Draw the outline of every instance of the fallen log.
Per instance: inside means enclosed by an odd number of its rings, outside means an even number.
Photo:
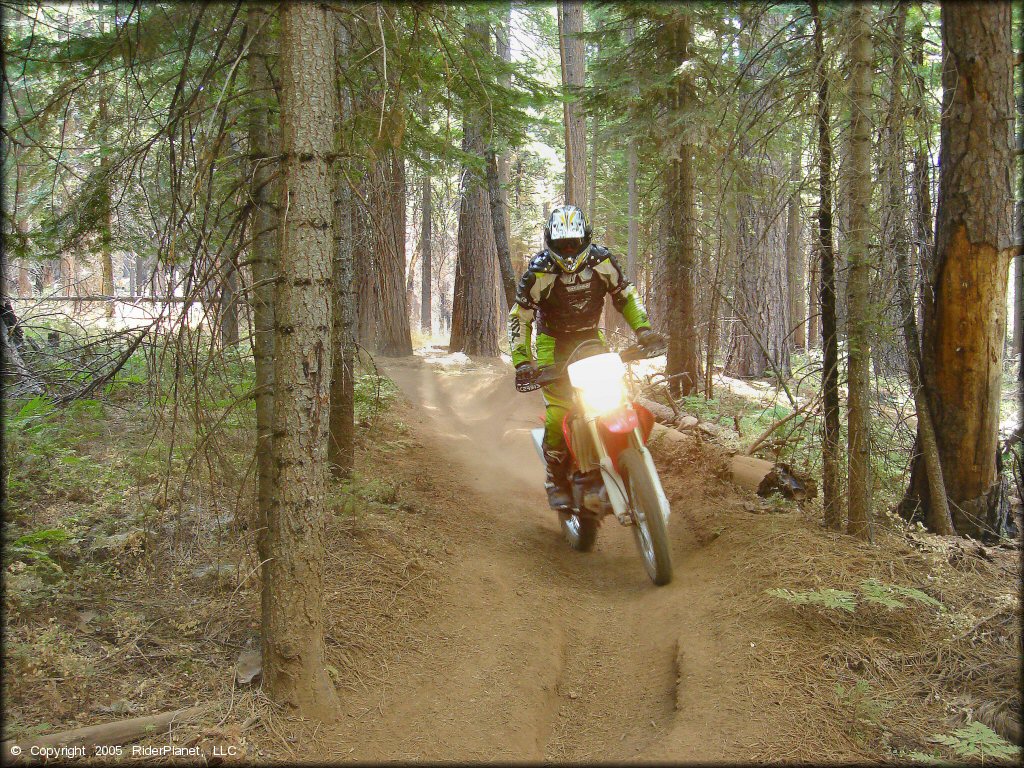
[[[763,479],[770,473],[774,466],[771,462],[755,457],[738,454],[732,457],[729,462],[729,472],[731,481],[735,484],[750,491],[757,492]]]
[[[676,413],[669,407],[644,397],[639,397],[637,401],[639,404],[651,412],[657,422],[670,426],[674,426],[678,418]]]
[[[778,464],[745,454],[734,454],[728,462],[728,476],[734,484],[764,497],[777,493],[788,499],[802,500],[816,496],[817,488],[814,480],[795,471],[787,464]],[[693,439],[691,431],[695,428],[727,445],[736,437],[728,428],[709,422],[700,422],[694,417],[683,413],[675,414],[667,407],[645,398],[638,398],[639,404],[646,408],[654,415],[656,422],[652,430],[652,440],[664,439],[676,443],[688,442]],[[777,425],[759,439],[765,438]]]
[[[64,748],[64,758],[74,756],[67,751],[73,748],[84,748],[86,756],[93,756],[94,747],[123,745],[167,728],[174,722],[193,718],[208,709],[210,705],[201,705],[170,712],[84,727],[47,735],[28,738],[23,740],[15,739],[4,741],[2,745],[3,763],[8,764],[37,760],[42,756],[54,754],[53,750]]]
[[[792,469],[789,465],[781,463],[775,464],[766,460],[742,454],[736,454],[730,459],[729,466],[730,478],[734,484],[765,497],[777,493],[788,499],[800,501],[817,496],[817,486],[814,480]]]
[[[674,411],[668,407],[657,402],[643,397],[638,397],[637,402],[652,413],[658,423],[681,430],[693,429],[699,425],[699,420],[695,417],[682,411]]]
[[[652,442],[664,439],[674,443],[687,443],[692,441],[692,437],[674,428],[658,423],[654,423],[651,435]]]

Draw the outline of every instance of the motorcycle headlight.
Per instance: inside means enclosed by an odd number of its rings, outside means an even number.
[[[627,392],[624,378],[626,367],[617,353],[606,353],[586,358],[568,366],[568,375],[572,386],[579,391],[585,409],[592,414],[604,414],[619,408],[625,401]]]

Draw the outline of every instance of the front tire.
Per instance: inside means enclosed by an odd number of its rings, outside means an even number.
[[[669,537],[654,481],[642,456],[636,448],[625,448],[620,457],[620,464],[624,471],[634,522],[633,533],[648,575],[655,585],[665,585],[671,581],[673,573]]]
[[[575,550],[583,552],[590,552],[595,545],[598,526],[597,517],[589,514],[582,515],[560,511],[558,514],[561,528],[568,543]]]

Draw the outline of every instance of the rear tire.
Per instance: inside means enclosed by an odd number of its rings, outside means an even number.
[[[642,455],[633,447],[624,449],[620,457],[620,464],[623,468],[634,518],[634,536],[648,574],[655,585],[665,585],[671,581],[673,573],[669,538],[665,519],[662,514],[656,487]]]
[[[588,552],[592,550],[595,544],[598,527],[598,522],[596,516],[586,514],[581,516],[573,513],[559,511],[558,514],[561,528],[570,546],[577,551]]]

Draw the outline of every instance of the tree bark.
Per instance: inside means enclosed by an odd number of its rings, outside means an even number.
[[[378,274],[378,261],[374,256],[375,237],[372,231],[374,224],[371,220],[371,213],[361,204],[356,207],[353,216],[352,225],[355,273],[360,279],[355,280],[357,303],[357,338],[360,345],[369,350],[377,351],[381,320],[380,280]],[[360,194],[366,199],[373,196],[372,187],[376,179],[376,175],[367,172],[360,186]]]
[[[273,503],[268,521],[269,561],[264,568],[263,665],[264,689],[274,701],[311,719],[328,719],[337,708],[337,694],[324,668],[323,577],[325,566],[325,472],[332,349],[330,341],[331,313],[334,130],[338,107],[335,83],[335,43],[329,11],[321,5],[292,2],[282,5],[281,54],[283,193],[287,215],[280,228],[281,279],[276,290],[276,320],[274,434],[276,466]]]
[[[668,248],[666,256],[668,308],[666,322],[668,333],[666,376],[671,377],[669,388],[674,397],[688,395],[700,389],[700,359],[695,328],[694,305],[694,269],[696,258],[695,176],[693,165],[694,144],[685,133],[678,141],[678,152],[668,163],[666,180],[667,236]],[[672,22],[671,41],[673,61],[686,62],[690,59],[689,47],[692,37],[691,18],[689,12],[681,12]],[[671,95],[670,110],[676,113],[694,112],[693,85],[688,75],[681,75]]]
[[[498,263],[486,181],[474,168],[467,166],[463,168],[458,229],[457,255],[449,350],[477,356],[494,357],[499,356],[499,340],[502,335],[499,323],[500,305],[497,287]],[[486,121],[482,106],[468,99],[464,104],[462,150],[467,154],[483,158],[485,153],[484,128]],[[466,27],[467,44],[477,51],[487,52],[489,48],[489,25],[484,18],[472,20]]]
[[[817,349],[821,345],[820,322],[821,318],[820,297],[820,258],[818,250],[817,239],[810,248],[807,269],[808,278],[807,293],[807,349]]]
[[[1024,352],[1024,201],[1018,199],[1015,203],[1014,212],[1015,254],[1013,258],[1014,264],[1014,327],[1013,354],[1020,358]],[[1024,93],[1020,93],[1016,99],[1016,145],[1018,149],[1024,146]],[[1019,429],[1024,429],[1024,387],[1017,387],[1022,405],[1020,415]],[[1024,380],[1024,360],[1018,359],[1019,382]]]
[[[512,64],[510,33],[511,35],[511,15],[512,7],[511,0],[505,0],[499,23],[495,31],[495,52],[498,58],[508,65]],[[500,201],[506,239],[510,237],[509,205],[508,194],[510,178],[510,155],[507,146],[497,157],[500,187]],[[510,71],[499,74],[498,84],[507,89],[512,89],[512,80]]]
[[[497,154],[495,146],[495,129],[492,113],[488,128],[488,147],[486,153],[489,204],[500,272],[501,289],[505,299],[506,309],[510,309],[515,300],[517,277],[512,265],[509,237],[510,233],[507,199],[508,171],[507,153]],[[511,2],[503,4],[502,22],[497,25],[494,31],[495,52],[500,59],[508,65],[511,61],[511,51],[509,37]],[[498,78],[498,84],[507,90],[512,86],[510,74],[501,73]]]
[[[786,236],[787,187],[783,182],[786,176],[779,148],[770,142],[756,144],[745,135],[740,139],[739,154],[744,159],[745,183],[750,190],[757,190],[758,194],[747,194],[739,196],[737,216],[739,222],[737,263],[733,307],[739,321],[734,324],[726,367],[730,375],[740,377],[761,377],[770,369],[782,377],[788,376],[790,369],[790,320]],[[743,46],[755,50],[762,42],[763,34],[754,35],[758,28],[741,15]],[[759,87],[749,99],[745,109],[761,112],[769,108],[767,91]],[[756,60],[747,70],[747,75],[755,84],[765,80],[764,64]],[[780,24],[773,19],[769,23],[773,26]]]
[[[558,4],[558,17],[562,80],[564,95],[565,160],[564,194],[566,203],[577,205],[586,211],[588,204],[586,197],[587,179],[585,154],[586,150],[585,120],[580,99],[585,80],[585,47],[581,35],[583,31],[583,3],[578,0],[560,0]]]
[[[271,130],[271,121],[276,105],[270,61],[277,56],[277,39],[269,33],[269,17],[266,5],[255,3],[247,7],[247,34],[252,36],[247,56],[250,86],[255,96],[250,109],[248,129],[250,161],[250,197],[253,202],[251,259],[253,280],[252,297],[253,308],[256,418],[257,508],[256,542],[259,561],[264,562],[269,556],[266,543],[267,521],[272,504],[274,467],[273,446],[275,314],[274,292],[280,269],[277,242],[278,219],[276,205],[279,187],[274,179],[279,148]]]
[[[999,533],[1005,521],[1006,489],[999,473],[998,433],[1006,307],[1007,273],[1013,249],[1013,95],[1011,7],[1008,2],[948,3],[942,5],[943,73],[943,101],[941,117],[940,177],[935,248],[935,273],[931,291],[926,294],[922,371],[935,419],[935,431],[955,529],[961,535],[977,537]],[[908,502],[919,501],[927,514],[931,504],[921,456],[913,464]]]
[[[792,152],[791,171],[794,188],[789,201],[786,246],[790,317],[789,325],[792,336],[792,346],[796,349],[803,349],[806,345],[806,316],[804,266],[800,245],[801,222],[800,217],[800,194],[801,180],[800,147],[796,146]]]
[[[353,273],[352,222],[354,210],[353,195],[344,172],[344,159],[335,163],[335,189],[333,222],[334,242],[332,265],[332,280],[333,286],[331,343],[333,355],[330,395],[328,462],[335,477],[348,478],[354,467],[354,367],[356,319],[355,297],[353,291]],[[342,11],[334,11],[332,17],[334,31],[337,93],[340,122],[352,117],[352,105],[343,75],[349,63],[349,39]]]
[[[928,151],[928,138],[931,127],[924,107],[927,92],[923,74],[923,20],[914,27],[911,44],[915,94],[913,114],[917,140],[913,162],[915,263],[920,271],[920,281],[924,290],[931,285],[933,276],[934,248],[934,218],[931,195],[931,173]],[[918,305],[918,326],[924,327],[924,301]],[[911,283],[918,282],[911,272]]]
[[[1020,356],[1024,350],[1024,254],[1019,250],[1013,259],[1014,301],[1014,329],[1012,351],[1013,355]],[[1019,231],[1019,224],[1017,230]]]
[[[389,148],[373,166],[372,173],[373,178],[370,216],[377,219],[370,224],[379,294],[379,323],[375,349],[385,356],[404,356],[412,354],[412,348],[405,275],[406,191],[404,161],[397,148]]]
[[[871,92],[872,69],[871,4],[865,3],[851,6],[849,29],[850,37],[850,90],[851,112],[850,127],[851,147],[848,170],[850,209],[848,232],[848,420],[848,533],[866,540],[872,539],[872,522],[873,479],[870,462],[870,390],[871,324],[869,292],[873,260],[870,254],[871,154]]]
[[[907,212],[904,132],[905,102],[903,92],[903,60],[906,55],[905,47],[907,7],[905,3],[897,3],[891,29],[885,31],[890,41],[889,50],[891,58],[883,65],[890,73],[888,103],[877,146],[877,164],[883,197],[880,213],[882,256],[872,277],[871,304],[877,314],[873,321],[877,330],[872,341],[872,358],[876,375],[889,377],[907,370],[909,366],[905,353],[905,345],[897,334],[903,323],[900,301],[896,251],[909,247],[906,216]]]
[[[32,296],[32,290],[29,267],[28,261],[24,258],[17,259],[17,280],[18,294],[20,298],[26,298]]]
[[[238,277],[234,253],[222,265],[220,324],[221,340],[224,347],[236,346],[239,342],[238,284]]]
[[[432,261],[432,219],[433,213],[431,179],[429,171],[425,171],[423,180],[422,195],[421,262],[421,313],[420,320],[421,330],[428,335],[432,332],[432,313],[431,315],[433,270]]]
[[[920,340],[914,304],[914,289],[910,271],[908,253],[910,244],[903,212],[906,207],[903,153],[905,142],[901,128],[903,111],[901,88],[903,77],[903,52],[908,2],[904,0],[898,4],[892,41],[893,66],[891,78],[892,94],[885,129],[887,147],[883,150],[882,161],[886,198],[883,209],[882,230],[886,240],[886,250],[890,252],[894,263],[900,321],[902,326],[906,365],[911,393],[915,402],[920,437],[919,444],[925,466],[932,503],[928,528],[934,532],[949,535],[954,533],[947,500],[931,408],[925,388],[921,386],[920,356]]]
[[[102,74],[98,99],[98,117],[100,142],[100,177],[102,188],[100,196],[100,248],[101,270],[101,295],[113,297],[115,293],[112,251],[112,231],[113,217],[110,146],[111,119],[109,113],[109,88],[106,76]],[[105,304],[105,316],[113,319],[115,312],[115,302],[111,300]],[[100,14],[99,29],[101,34],[105,33],[107,28],[106,12]]]
[[[628,279],[635,284],[638,274],[639,222],[639,205],[637,185],[638,167],[637,138],[631,135],[627,141],[627,189],[628,203],[627,258],[626,270]],[[627,44],[632,44],[635,36],[634,24],[630,21],[625,28],[625,37]],[[633,93],[638,95],[639,87],[634,83]]]
[[[734,308],[739,317],[733,331],[727,366],[728,375],[739,377],[761,377],[771,369],[786,377],[790,372],[789,307],[788,268],[786,254],[786,219],[781,215],[784,199],[768,192],[774,181],[783,176],[782,167],[777,158],[767,154],[753,160],[749,188],[762,190],[768,199],[756,200],[749,195],[741,196],[738,202],[739,229]]]
[[[821,266],[820,300],[821,304],[821,328],[823,348],[823,404],[824,408],[822,453],[823,457],[823,500],[825,525],[837,531],[842,526],[841,493],[839,470],[839,429],[838,347],[835,272],[832,226],[832,146],[830,128],[828,74],[826,70],[820,9],[817,0],[810,0],[814,29],[815,63],[818,94],[817,108],[819,171],[818,247]]]
[[[511,264],[511,257],[506,220],[507,216],[502,207],[501,198],[501,189],[497,157],[492,147],[488,147],[485,152],[487,172],[488,201],[500,274],[501,290],[504,298],[506,309],[510,309],[515,301],[516,285],[517,280]]]

